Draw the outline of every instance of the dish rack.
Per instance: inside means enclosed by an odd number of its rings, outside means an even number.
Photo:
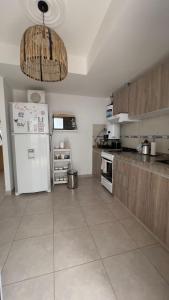
[[[58,184],[64,184],[68,182],[67,173],[67,172],[71,165],[71,149],[67,149],[53,148],[53,185]]]

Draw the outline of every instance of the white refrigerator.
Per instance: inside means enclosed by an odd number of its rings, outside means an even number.
[[[18,195],[24,193],[33,193],[43,191],[51,192],[50,169],[50,160],[49,137],[48,109],[47,104],[21,103],[10,103],[10,114],[11,128],[12,144],[12,148],[14,171],[15,190],[15,194]]]

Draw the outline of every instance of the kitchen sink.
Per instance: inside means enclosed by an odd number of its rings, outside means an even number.
[[[157,160],[157,162],[164,163],[164,164],[168,164],[169,166],[169,159],[165,160]]]

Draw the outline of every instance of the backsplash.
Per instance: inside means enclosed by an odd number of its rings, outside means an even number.
[[[154,139],[155,139],[157,146],[157,152],[165,153],[169,153],[169,115],[163,115],[163,116],[146,119],[140,121],[135,123],[130,123],[121,125],[121,136],[122,146],[125,147],[136,148],[138,144],[144,140],[144,139],[148,139],[150,142]]]

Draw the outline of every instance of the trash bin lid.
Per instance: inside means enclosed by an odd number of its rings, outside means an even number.
[[[67,173],[69,174],[67,175],[77,175],[78,171],[77,173],[77,170],[71,169],[69,169]]]

